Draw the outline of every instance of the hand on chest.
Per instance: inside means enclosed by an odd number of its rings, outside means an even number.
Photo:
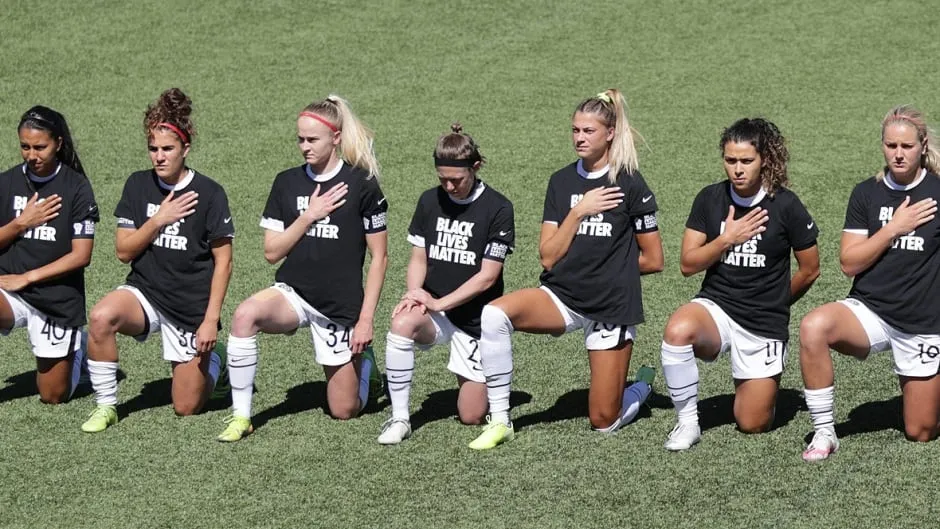
[[[720,262],[726,265],[749,268],[764,268],[770,263],[788,255],[789,247],[784,226],[772,211],[764,227],[765,231],[753,235],[749,238],[733,245],[721,255]],[[713,222],[718,229],[710,235],[709,240],[714,240],[729,230],[725,219],[714,218]]]
[[[614,208],[591,215],[583,218],[578,228],[577,235],[585,235],[591,237],[612,237],[614,232],[614,226],[625,219],[626,213],[626,206],[622,201]],[[584,198],[584,193],[572,193],[569,198],[569,211],[579,204]]]
[[[349,204],[347,195],[347,202],[333,211],[327,216],[312,223],[304,235],[317,239],[338,240],[342,231],[341,226],[346,225],[350,219],[350,213],[353,209]],[[309,208],[311,195],[299,195],[294,198],[294,209],[296,212],[296,217],[301,217]]]
[[[153,246],[178,251],[187,251],[190,245],[189,238],[201,236],[205,223],[205,212],[198,207],[193,214],[166,225],[161,229],[159,234],[152,243]],[[160,203],[147,202],[146,207],[146,218],[148,219],[154,216],[160,208]]]
[[[936,240],[940,234],[940,222],[936,218],[917,227],[905,235],[899,237],[892,242],[891,250],[900,250],[916,252],[924,252],[929,243]],[[883,205],[878,208],[877,217],[871,220],[872,228],[870,231],[873,233],[887,225],[894,217],[899,206],[887,205]]]
[[[67,204],[63,203],[58,211],[58,215],[54,218],[40,225],[31,228],[25,231],[20,237],[24,239],[49,242],[57,242],[60,230],[67,231],[67,220],[70,216],[70,210]],[[13,198],[13,216],[18,217],[23,214],[24,210],[28,207],[30,196],[15,195]],[[45,198],[39,198],[35,205],[41,205],[45,200]],[[69,234],[66,234],[65,239],[69,238]]]

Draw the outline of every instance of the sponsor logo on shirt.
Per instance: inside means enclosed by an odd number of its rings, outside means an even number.
[[[920,252],[924,252],[924,238],[916,235],[915,230],[907,234],[896,239],[892,244],[891,248],[894,249]],[[879,213],[879,219],[883,228],[893,217],[894,207],[881,207]]]
[[[591,216],[582,220],[577,233],[579,235],[585,235],[599,237],[612,237],[612,224],[608,222],[604,222],[604,212]],[[573,194],[570,198],[570,207],[573,208],[583,199],[584,194]]]
[[[51,242],[55,242],[57,232],[56,228],[45,224],[32,228],[23,233],[21,237],[24,239],[31,239]],[[14,196],[14,203],[15,217],[19,217],[27,205],[29,198],[24,196]],[[45,198],[39,198],[36,204],[44,202]]]
[[[436,224],[437,239],[435,244],[430,245],[428,252],[428,258],[437,260],[473,266],[476,265],[476,254],[468,250],[469,240],[473,235],[474,222],[461,221],[438,217]]]

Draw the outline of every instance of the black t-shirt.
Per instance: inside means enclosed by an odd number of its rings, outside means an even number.
[[[613,209],[584,219],[566,254],[551,269],[542,271],[540,280],[570,308],[595,321],[611,324],[634,325],[644,321],[639,268],[639,249],[634,234],[658,230],[655,213],[657,209],[655,197],[638,171],[632,174],[621,172],[616,181],[624,194],[623,202]],[[561,224],[574,206],[591,189],[610,186],[606,172],[589,174],[584,171],[579,160],[553,174],[549,182],[544,205],[543,222]]]
[[[481,270],[483,258],[503,262],[514,247],[514,215],[512,203],[500,193],[478,181],[476,188],[466,201],[455,202],[440,186],[424,192],[420,197],[408,231],[408,239],[414,246],[424,248],[427,259],[427,269],[423,288],[438,299],[454,291]],[[497,281],[488,289],[461,305],[446,311],[447,318],[456,326],[474,338],[480,338],[480,318],[483,306],[502,295],[504,288],[502,271]]]
[[[284,231],[307,209],[310,197],[320,184],[322,194],[344,181],[349,187],[346,202],[327,217],[311,225],[307,232],[289,252],[275,275],[276,281],[288,284],[306,301],[329,319],[344,326],[353,326],[358,320],[364,296],[362,271],[367,247],[364,235],[385,231],[388,205],[376,179],[370,178],[364,170],[342,163],[335,175],[313,175],[305,165],[282,171],[275,179],[263,213],[261,227],[272,231]]]
[[[819,229],[796,194],[786,189],[779,189],[772,198],[762,191],[756,196],[745,199],[743,204],[732,197],[730,183],[724,181],[706,187],[699,192],[693,203],[686,227],[706,235],[706,243],[713,241],[724,232],[724,223],[731,205],[735,206],[735,219],[739,219],[758,206],[769,213],[765,231],[723,253],[720,259],[707,269],[698,297],[712,300],[743,328],[763,337],[787,342],[789,336],[790,298],[790,253],[814,247]]]
[[[133,260],[126,283],[139,289],[154,306],[173,323],[190,332],[194,332],[204,319],[209,300],[211,283],[215,265],[210,243],[218,239],[234,237],[235,229],[226,194],[221,185],[194,170],[174,188],[174,199],[190,191],[198,193],[198,202],[195,212],[175,223],[167,225],[150,245]],[[133,173],[126,182],[122,196],[115,210],[119,228],[137,229],[158,211],[161,203],[170,191],[151,169]]]
[[[935,218],[904,236],[900,237],[869,268],[855,276],[849,296],[859,300],[888,323],[903,332],[913,334],[940,334],[940,237],[940,218]],[[892,218],[895,209],[909,196],[911,205],[926,198],[940,199],[940,177],[931,173],[928,173],[905,188],[895,183],[889,175],[881,180],[870,178],[856,185],[849,200],[844,227],[845,231],[872,236]]]
[[[0,225],[6,225],[20,214],[36,191],[41,199],[57,194],[62,200],[58,216],[46,223],[25,232],[0,252],[0,274],[22,274],[51,263],[71,252],[73,239],[93,239],[99,215],[98,207],[88,178],[62,163],[52,177],[38,178],[28,173],[25,163],[14,167],[0,175]],[[17,292],[21,298],[45,314],[60,326],[77,327],[86,324],[84,268],[79,268],[59,277],[31,285]]]

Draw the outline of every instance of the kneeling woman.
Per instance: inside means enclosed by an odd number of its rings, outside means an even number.
[[[787,349],[790,306],[807,291],[819,275],[819,259],[816,241],[818,229],[798,197],[786,188],[788,152],[777,126],[763,119],[742,119],[729,126],[722,135],[719,146],[728,180],[707,186],[695,197],[682,242],[681,271],[686,277],[706,271],[700,292],[672,315],[665,329],[661,352],[664,376],[678,414],[678,422],[664,446],[671,451],[687,450],[701,439],[697,408],[699,374],[695,358],[713,362],[721,352],[731,352],[732,375],[735,382],[734,416],[740,430],[750,433],[767,431],[772,425],[778,389]],[[791,278],[791,250],[800,268]]]
[[[882,122],[881,146],[886,166],[879,174],[856,185],[849,199],[841,241],[840,260],[842,271],[854,280],[848,298],[816,308],[803,319],[800,330],[800,360],[805,389],[805,398],[815,429],[814,437],[803,453],[804,461],[817,461],[827,458],[840,447],[834,425],[834,369],[829,349],[864,360],[870,353],[892,350],[895,372],[899,379],[903,398],[903,423],[908,439],[924,442],[935,439],[940,431],[940,324],[937,299],[940,294],[940,221],[936,217],[940,188],[940,150],[921,113],[907,105],[891,109]]]
[[[153,169],[133,173],[128,179],[115,212],[117,218],[116,247],[118,259],[132,265],[126,283],[100,300],[92,310],[89,338],[89,372],[96,395],[97,408],[82,426],[84,432],[99,432],[116,423],[118,353],[116,339],[118,333],[145,341],[151,334],[161,333],[164,358],[172,364],[172,399],[175,412],[180,415],[194,414],[202,408],[212,392],[225,362],[214,349],[220,324],[220,315],[232,268],[232,242],[234,227],[225,191],[217,182],[185,166],[195,132],[190,117],[193,102],[176,88],[165,91],[145,113],[144,124]]]
[[[499,298],[483,308],[481,320],[481,349],[491,420],[481,435],[469,445],[473,449],[490,449],[514,437],[509,415],[510,386],[513,372],[511,337],[513,331],[559,335],[582,328],[590,365],[589,414],[592,428],[609,433],[630,422],[638,413],[640,404],[648,398],[654,373],[649,367],[638,370],[636,383],[624,390],[637,325],[643,321],[640,275],[663,270],[663,253],[656,217],[656,200],[639,172],[632,130],[627,120],[625,99],[617,89],[610,89],[580,103],[572,118],[572,140],[579,160],[556,172],[550,179],[545,201],[539,248],[542,266],[541,287],[520,290]]]
[[[93,192],[74,147],[67,123],[61,114],[47,107],[35,106],[22,116],[18,129],[21,153],[24,162],[0,175],[0,320],[0,334],[7,335],[13,328],[26,327],[37,367],[37,384],[41,401],[48,403],[59,403],[68,399],[76,388],[85,356],[83,341],[86,319],[84,270],[90,263],[99,213]]]
[[[459,388],[457,406],[459,418],[464,424],[480,424],[487,410],[485,382],[479,356],[480,316],[483,306],[503,294],[503,265],[514,243],[514,216],[512,202],[476,177],[484,161],[476,143],[455,123],[451,133],[441,137],[433,155],[441,185],[422,193],[407,234],[413,247],[407,273],[407,292],[394,310],[386,347],[386,371],[392,406],[392,417],[383,426],[378,441],[382,444],[397,444],[410,435],[409,397],[415,360],[414,349],[450,344],[448,369],[456,374]]]

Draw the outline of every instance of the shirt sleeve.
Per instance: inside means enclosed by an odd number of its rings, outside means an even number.
[[[853,190],[848,203],[843,230],[847,232],[869,235],[868,217],[867,213],[868,207],[867,195],[863,189],[864,183],[856,186]]]
[[[793,199],[788,209],[788,216],[786,224],[786,231],[790,244],[794,251],[801,251],[812,247],[816,245],[819,230],[814,220],[800,200],[794,194]]]
[[[707,190],[710,188],[706,188],[698,193],[693,202],[686,224],[686,228],[702,233],[708,233],[708,208],[715,205],[709,201]]]
[[[640,172],[636,172],[621,179],[621,186],[626,178],[628,188],[624,194],[627,201],[627,210],[636,233],[648,233],[658,231],[658,220],[656,214],[658,208],[654,194],[649,188]]]
[[[135,184],[132,176],[126,182],[120,199],[115,209],[114,217],[117,217],[117,227],[121,228],[138,229],[138,212],[134,208],[135,203],[133,189],[135,189]]]
[[[426,236],[424,226],[426,226],[426,214],[423,205],[423,201],[424,197],[422,195],[417,204],[408,229],[407,241],[416,247],[422,248],[426,247]]]
[[[388,202],[381,189],[376,178],[372,177],[364,181],[362,187],[362,194],[360,204],[360,212],[362,216],[364,229],[367,234],[383,232],[387,230],[387,220]]]
[[[549,182],[546,192],[543,211],[542,223],[561,224],[568,212],[562,211],[557,202],[555,178],[551,178]]]
[[[90,183],[87,178],[81,178],[78,183],[73,201],[70,220],[73,228],[72,235],[73,240],[78,238],[90,239],[94,238],[96,224],[100,219],[99,209]]]
[[[512,204],[508,202],[499,209],[494,217],[493,221],[490,225],[487,244],[485,248],[483,258],[503,262],[514,249],[514,213]]]
[[[235,235],[235,228],[226,193],[220,185],[213,194],[208,206],[206,221],[206,234],[208,242],[223,238],[233,238]]]
[[[278,232],[282,232],[286,230],[285,221],[285,216],[281,206],[280,179],[275,179],[268,196],[266,204],[262,214],[260,225],[263,229]]]

